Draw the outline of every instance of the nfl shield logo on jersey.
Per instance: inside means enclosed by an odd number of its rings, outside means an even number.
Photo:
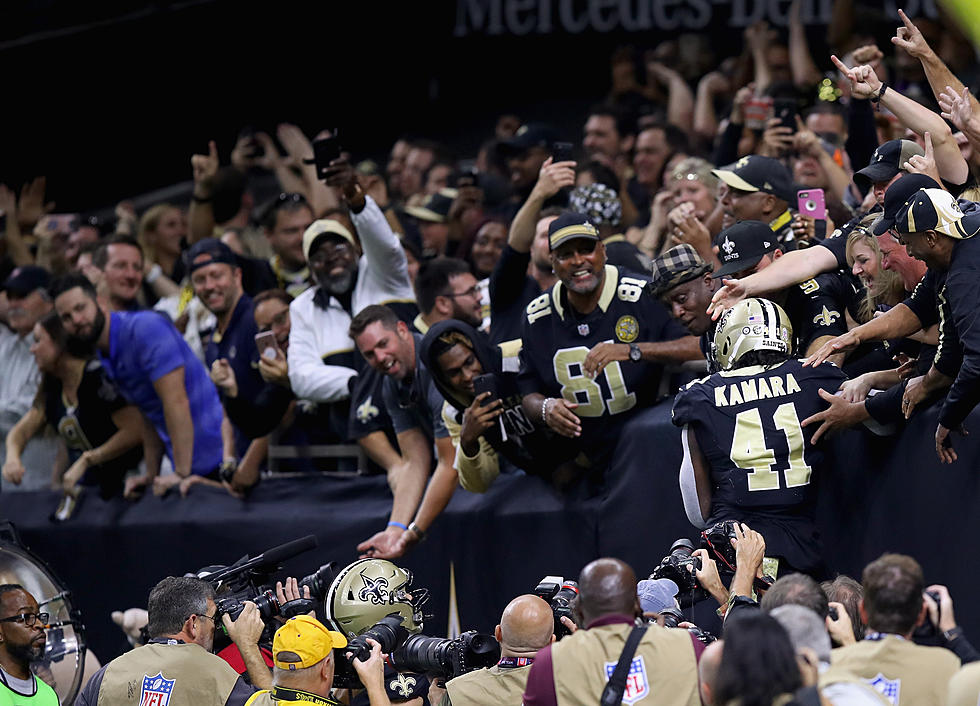
[[[890,680],[879,672],[875,678],[866,681],[878,691],[894,706],[898,706],[900,695],[900,679]]]
[[[645,664],[642,656],[637,656],[632,660],[627,677],[622,703],[627,704],[632,704],[647,696],[650,692]],[[615,662],[611,663],[605,663],[605,670],[607,679],[611,678],[616,666]]]
[[[140,702],[140,706],[168,706],[171,695],[176,679],[169,680],[163,677],[162,671],[155,676],[144,676],[142,686]]]

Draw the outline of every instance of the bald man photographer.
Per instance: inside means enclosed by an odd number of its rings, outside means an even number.
[[[585,628],[539,651],[529,673],[523,701],[526,706],[564,706],[568,704],[597,703],[622,657],[630,657],[622,699],[629,703],[656,704],[660,706],[700,706],[697,657],[704,647],[687,630],[673,629],[647,624],[637,630],[644,630],[632,656],[624,648],[641,614],[635,574],[628,565],[618,559],[600,558],[587,565],[579,576],[579,596],[574,611],[576,622]]]
[[[452,679],[446,683],[446,694],[437,706],[474,706],[480,704],[495,704],[520,706],[524,690],[531,667],[539,650],[554,642],[554,617],[550,605],[539,597],[527,594],[513,599],[505,608],[494,633],[501,647],[501,657],[497,665],[490,668],[473,671]],[[431,702],[435,692],[430,690],[429,697]]]

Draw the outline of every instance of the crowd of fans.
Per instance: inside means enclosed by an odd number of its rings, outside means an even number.
[[[707,73],[672,41],[647,54],[641,72],[631,51],[614,55],[609,98],[589,111],[580,145],[558,142],[555,126],[503,115],[475,159],[461,159],[440,142],[412,137],[397,140],[384,167],[345,152],[328,166],[315,164],[312,140],[295,126],[281,124],[274,135],[243,131],[223,167],[216,143],[190,159],[194,187],[187,205],[159,203],[139,214],[122,202],[111,221],[47,212],[44,178],[0,193],[4,221],[3,366],[4,491],[57,487],[66,493],[58,516],[67,517],[82,485],[97,486],[104,497],[215,485],[243,497],[270,466],[271,444],[313,449],[356,442],[374,470],[387,473],[395,498],[388,528],[361,545],[367,553],[395,557],[424,536],[458,484],[482,492],[499,472],[523,471],[545,476],[559,486],[600,479],[625,421],[717,362],[711,347],[718,315],[745,297],[766,296],[788,312],[797,355],[835,362],[848,376],[826,409],[804,421],[815,442],[828,430],[863,422],[887,432],[929,403],[944,407],[935,444],[942,461],[956,459],[950,439],[975,401],[976,354],[966,318],[972,303],[954,284],[968,272],[980,138],[980,107],[962,82],[977,78],[963,39],[901,14],[892,59],[859,31],[834,44],[834,72],[820,72],[794,3],[786,39],[761,23],[745,31],[746,50]],[[356,458],[303,454],[274,466],[287,471],[353,470]],[[903,214],[922,193],[931,205]]]
[[[501,472],[540,475],[561,490],[600,487],[622,429],[658,401],[677,392],[673,422],[684,427],[681,481],[687,515],[699,528],[741,519],[762,532],[778,563],[764,567],[771,577],[828,573],[797,524],[752,507],[752,491],[784,492],[771,504],[796,506],[820,460],[812,449],[829,431],[863,424],[877,434],[893,434],[927,406],[939,409],[934,448],[941,463],[957,461],[953,437],[980,398],[980,336],[972,322],[980,303],[972,246],[979,231],[980,106],[968,88],[979,76],[967,42],[932,22],[901,17],[890,48],[855,30],[833,43],[832,65],[811,54],[795,2],[785,38],[761,23],[745,31],[745,51],[708,72],[671,40],[646,56],[641,71],[630,51],[613,56],[611,93],[587,114],[580,146],[560,142],[557,127],[503,114],[474,159],[462,159],[440,142],[407,135],[395,143],[384,166],[345,152],[325,165],[314,164],[315,142],[293,125],[280,125],[275,134],[243,132],[223,167],[216,143],[190,159],[193,188],[188,203],[158,203],[140,214],[122,202],[111,221],[49,213],[44,178],[0,193],[4,224],[0,343],[0,425],[4,434],[3,493],[54,487],[63,493],[55,519],[67,519],[86,485],[107,497],[190,492],[205,484],[244,498],[270,469],[273,444],[314,450],[355,443],[374,471],[386,474],[394,498],[387,526],[357,547],[367,557],[398,558],[423,539],[458,486],[483,493]],[[935,682],[919,701],[913,675],[895,681],[867,671],[929,614],[949,644],[959,638],[945,590],[921,603],[922,573],[910,558],[886,556],[865,569],[863,603],[857,583],[801,584],[819,618],[774,608],[777,581],[754,613],[753,568],[744,587],[718,585],[707,556],[698,578],[724,611],[744,613],[719,647],[699,652],[704,703],[770,704],[808,684],[848,691],[854,675],[868,680],[893,703],[942,703],[955,666],[945,653],[927,673]],[[357,456],[316,452],[276,463],[279,472],[351,471]],[[841,597],[829,631],[850,656],[827,670],[827,595]],[[728,494],[717,480],[729,458],[751,492]],[[563,695],[538,683],[524,703],[553,703]],[[735,544],[747,553],[758,533],[746,529]],[[779,404],[798,392],[805,405]]]

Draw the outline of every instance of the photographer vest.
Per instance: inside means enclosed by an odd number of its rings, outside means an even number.
[[[842,668],[830,667],[819,675],[817,685],[821,693],[832,703],[836,703],[833,694],[835,687],[848,686],[858,689],[869,699],[876,699],[881,706],[889,706],[890,702],[876,689],[867,681]],[[824,692],[828,689],[830,693]]]
[[[59,706],[59,699],[52,687],[36,676],[32,675],[34,689],[32,694],[23,694],[11,688],[6,684],[5,680],[0,681],[0,706]]]
[[[495,704],[520,706],[531,665],[502,669],[496,665],[491,668],[473,671],[455,678],[446,683],[446,689],[453,706],[475,706],[481,704]]]
[[[980,665],[980,661],[963,666],[949,681],[947,706],[976,706],[980,701]]]
[[[884,635],[880,639],[868,640],[832,650],[831,667],[820,680],[833,678],[834,671],[843,669],[871,684],[895,706],[911,706],[921,704],[945,704],[948,682],[960,667],[959,659],[950,651],[943,648],[921,646],[895,635]]]
[[[223,660],[193,643],[151,643],[136,648],[114,660],[106,667],[98,698],[98,706],[121,706],[129,704],[140,706],[166,705],[171,706],[224,706],[240,676]]]
[[[700,706],[700,699],[696,656],[688,630],[664,628],[650,624],[636,651],[629,670],[624,698],[624,703],[654,706]],[[580,630],[552,645],[551,650],[556,697],[559,706],[599,702],[600,696],[619,659],[632,626],[619,623]]]

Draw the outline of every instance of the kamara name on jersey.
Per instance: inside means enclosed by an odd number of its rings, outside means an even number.
[[[731,406],[759,400],[785,396],[801,392],[801,388],[793,374],[789,373],[784,375],[777,375],[766,377],[758,376],[714,388],[716,407]]]

